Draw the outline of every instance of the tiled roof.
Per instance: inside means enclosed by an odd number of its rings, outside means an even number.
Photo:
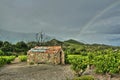
[[[33,52],[37,53],[35,52],[43,53],[47,53],[51,54],[52,53],[56,53],[62,49],[61,46],[40,46],[42,47],[35,46],[37,47],[33,48],[30,50],[28,51],[35,53]]]

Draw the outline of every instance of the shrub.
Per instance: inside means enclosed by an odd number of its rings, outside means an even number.
[[[0,56],[0,66],[4,65],[6,62],[5,58],[4,58]]]
[[[1,49],[0,51],[0,56],[3,56],[4,54],[4,53]]]
[[[18,56],[18,57],[22,62],[27,61],[27,56],[25,55],[20,55],[22,56]]]
[[[105,73],[112,74],[119,73],[120,70],[119,65],[120,67],[119,58],[114,57],[118,54],[113,55],[112,53],[112,55],[110,54],[108,55],[101,55],[97,57],[96,56],[95,62],[96,60],[95,65],[96,69],[95,69],[97,74],[98,73],[107,74]]]
[[[88,60],[87,57],[80,57],[82,58],[73,57],[75,58],[71,60],[71,68],[76,72],[74,73],[78,76],[81,76],[86,69],[88,64]]]
[[[11,64],[11,60],[12,62],[15,58],[15,56],[3,56],[4,60],[5,58],[5,63],[9,64],[10,62]]]
[[[2,66],[2,65],[11,63],[11,61],[12,61],[17,57],[13,56],[0,56],[0,66]]]

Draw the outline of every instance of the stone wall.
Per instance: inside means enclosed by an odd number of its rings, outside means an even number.
[[[27,62],[30,64],[32,63],[35,64],[42,63],[55,64],[64,64],[64,54],[62,50],[56,53],[45,53],[35,52],[31,52],[29,50],[27,54],[28,56]]]

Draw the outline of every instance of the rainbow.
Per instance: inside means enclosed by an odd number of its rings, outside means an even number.
[[[108,11],[113,8],[119,4],[120,4],[120,0],[118,0],[108,6],[104,9],[98,14],[95,16],[85,25],[83,27],[80,31],[76,37],[82,35],[85,30],[89,27],[91,26],[89,25],[92,25],[95,21],[95,20],[99,18]]]

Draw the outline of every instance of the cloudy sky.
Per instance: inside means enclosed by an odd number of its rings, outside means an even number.
[[[82,42],[89,43],[97,43],[115,45],[120,45],[120,0],[0,0],[0,29],[3,29],[11,31],[20,32],[30,33],[33,32],[38,32],[42,31],[48,34],[56,36],[66,40],[66,39],[70,39],[70,38],[78,40]]]

